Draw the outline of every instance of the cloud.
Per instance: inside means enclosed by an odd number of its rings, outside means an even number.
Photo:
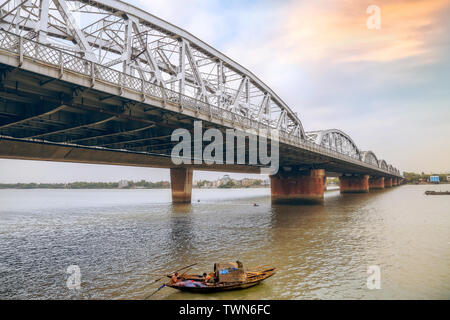
[[[289,48],[286,52],[288,58],[298,62],[306,60],[317,61],[347,62],[352,61],[391,61],[413,56],[432,54],[429,44],[436,37],[443,36],[444,30],[439,14],[444,9],[450,6],[449,2],[445,0],[417,0],[377,1],[377,5],[381,10],[381,30],[367,28],[366,22],[370,15],[366,13],[367,7],[373,3],[366,1],[353,1],[347,0],[338,2],[326,1],[302,2],[294,2],[287,8],[288,12],[282,27],[282,36],[276,40],[279,46],[283,44]]]

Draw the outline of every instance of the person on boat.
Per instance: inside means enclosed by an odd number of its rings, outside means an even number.
[[[174,284],[180,281],[178,278],[178,273],[176,272],[172,275],[171,279],[171,283]]]
[[[203,273],[203,281],[205,284],[208,283],[212,282],[212,278],[211,275],[206,274],[208,273]]]

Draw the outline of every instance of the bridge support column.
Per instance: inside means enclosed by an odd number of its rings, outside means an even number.
[[[393,186],[392,179],[393,178],[385,178],[384,180],[385,188],[389,188]]]
[[[191,203],[192,186],[193,170],[186,168],[170,168],[171,187],[172,195],[172,203]]]
[[[369,192],[369,175],[357,175],[345,176],[346,175],[339,177],[340,187],[340,192],[343,193],[365,193]]]
[[[308,170],[296,172],[291,171],[287,172],[280,170],[276,175],[270,176],[271,184],[271,197],[273,203],[306,204],[319,204],[323,203],[324,193],[324,181],[325,171],[322,169],[311,169],[313,170]]]
[[[370,190],[375,189],[384,189],[384,177],[370,177],[369,180],[369,188]]]

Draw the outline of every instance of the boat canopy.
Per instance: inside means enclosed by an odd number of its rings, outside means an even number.
[[[232,282],[239,282],[247,280],[247,276],[242,264],[239,260],[235,262],[223,262],[214,264],[214,269],[215,275],[219,282],[227,283]]]

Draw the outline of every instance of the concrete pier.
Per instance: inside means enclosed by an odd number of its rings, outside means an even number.
[[[392,178],[392,184],[393,186],[397,186],[399,183],[398,184],[398,179],[396,178]]]
[[[370,177],[369,180],[369,190],[376,189],[384,189],[384,177]]]
[[[385,188],[389,188],[393,186],[392,179],[393,178],[385,178],[384,181]]]
[[[348,176],[344,175],[340,177],[339,176],[340,186],[340,192],[343,193],[365,193],[369,192],[369,175],[350,175]]]
[[[325,171],[322,169],[313,169],[311,170],[307,170],[295,172],[291,171],[287,172],[283,171],[278,172],[276,175],[270,176],[271,184],[271,195],[273,203],[282,203],[319,204],[323,203],[324,193],[324,183]]]
[[[193,170],[185,168],[171,168],[170,171],[171,184],[172,196],[172,203],[191,203],[192,186]]]

